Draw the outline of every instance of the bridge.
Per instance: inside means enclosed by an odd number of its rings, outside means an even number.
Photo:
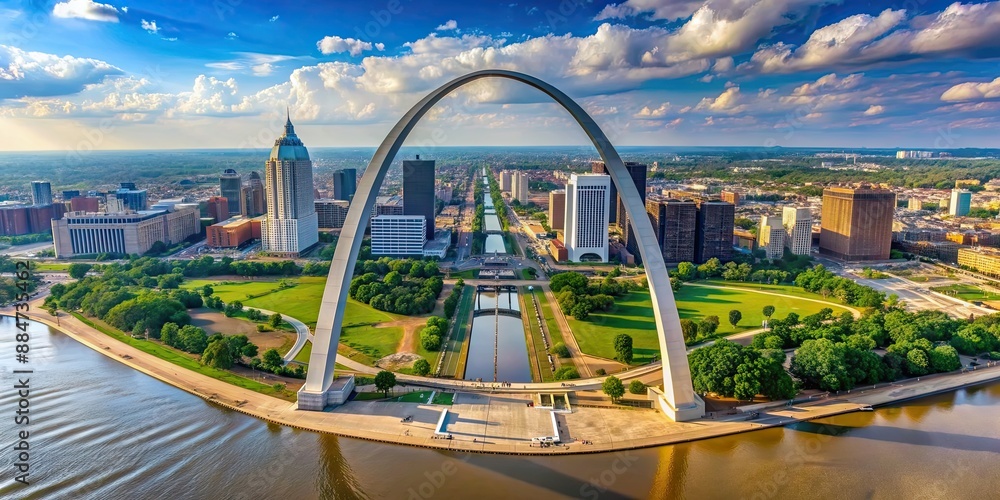
[[[519,318],[521,317],[521,312],[517,310],[506,308],[488,308],[484,309],[479,309],[474,311],[473,314],[474,317],[484,316],[497,314]]]
[[[638,244],[638,249],[645,268],[659,342],[663,382],[662,388],[650,388],[656,406],[674,421],[692,420],[704,416],[704,402],[694,393],[679,317],[665,264],[651,222],[645,214],[644,203],[619,154],[595,121],[581,106],[555,87],[533,76],[508,70],[490,69],[470,73],[454,79],[431,92],[416,104],[395,124],[376,151],[364,172],[345,220],[332,261],[317,322],[306,382],[298,392],[298,409],[303,410],[323,411],[327,405],[344,403],[351,392],[353,381],[337,382],[335,376],[337,350],[347,302],[350,282],[368,223],[381,185],[393,160],[409,134],[421,119],[435,104],[455,90],[471,82],[486,78],[502,78],[526,84],[544,93],[565,109],[577,122],[597,149],[619,194]]]

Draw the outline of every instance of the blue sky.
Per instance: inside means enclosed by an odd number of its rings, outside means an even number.
[[[618,145],[712,145],[870,147],[1000,147],[1000,35],[1000,2],[805,0],[437,1],[407,0],[290,3],[229,0],[152,2],[105,0],[0,1],[0,150],[263,147],[279,134],[287,105],[300,135],[309,146],[375,146],[401,115],[431,89],[465,73],[490,67],[523,71],[555,84],[585,107]],[[503,81],[480,81],[443,100],[414,131],[412,143],[450,145],[541,145],[586,144],[586,138],[562,111],[536,91]]]

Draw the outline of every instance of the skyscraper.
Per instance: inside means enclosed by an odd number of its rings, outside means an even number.
[[[681,201],[674,199],[666,200],[651,200],[646,203],[647,211],[650,215],[657,241],[661,249],[665,263],[695,262],[695,249],[697,214],[697,208],[695,203],[691,201]]]
[[[883,260],[889,258],[892,235],[893,216],[896,204],[896,196],[892,191],[866,186],[856,188],[826,188],[823,193],[819,252],[841,259],[850,261],[861,260]]]
[[[724,262],[732,259],[732,249],[735,214],[735,205],[717,200],[697,202],[697,218],[695,256],[695,263],[702,263],[714,257]]]
[[[511,183],[511,196],[512,200],[516,200],[522,205],[526,205],[529,200],[529,180],[527,174],[517,170],[513,175]]]
[[[548,221],[551,231],[561,232],[564,230],[565,210],[566,193],[565,189],[559,189],[550,192],[549,198]]]
[[[499,185],[501,191],[508,192],[512,191],[512,186],[513,172],[508,170],[504,170],[500,172]]]
[[[227,198],[230,215],[236,215],[241,213],[241,190],[242,182],[240,177],[234,169],[226,169],[220,177],[220,188],[221,196]]]
[[[637,240],[631,228],[624,204],[615,189],[615,196],[617,212],[616,221],[624,243],[628,252],[634,255],[638,263],[642,260],[639,254]],[[644,204],[646,199],[646,187],[647,165],[635,162],[625,162],[625,166],[629,173],[629,177],[636,187]]]
[[[809,207],[783,207],[782,223],[786,232],[785,246],[788,247],[791,253],[797,255],[809,255],[811,251],[812,239],[812,216]]]
[[[774,260],[782,257],[785,245],[785,229],[782,223],[782,220],[775,216],[763,216],[758,231],[758,247],[764,250],[766,258]]]
[[[421,215],[425,217],[426,223],[426,240],[434,239],[435,225],[435,160],[420,160],[418,154],[415,160],[403,160],[403,215]]]
[[[284,134],[276,140],[266,164],[264,185],[266,198],[267,217],[262,224],[263,250],[267,252],[295,256],[318,242],[318,218],[314,207],[312,163],[307,150],[295,133],[292,123],[287,118]]]
[[[241,187],[241,214],[245,217],[256,217],[266,213],[265,192],[264,185],[259,174],[255,171],[251,171],[248,177],[247,183]]]
[[[971,191],[956,188],[951,190],[951,197],[949,207],[949,214],[953,216],[964,216],[968,214],[971,208],[971,201],[972,195]]]
[[[333,172],[334,189],[333,199],[347,201],[351,201],[356,191],[356,185],[357,173],[356,169],[350,168],[347,168]]]
[[[146,210],[148,206],[148,201],[147,190],[137,190],[134,183],[122,183],[120,188],[115,193],[117,198],[125,208],[134,211]]]
[[[46,181],[31,181],[32,195],[32,201],[33,205],[49,205],[53,202],[50,183]]]
[[[573,174],[566,186],[566,199],[564,241],[569,260],[579,263],[586,254],[595,257],[605,263],[608,259],[608,220],[610,209],[610,191],[611,181],[609,176],[598,174]]]

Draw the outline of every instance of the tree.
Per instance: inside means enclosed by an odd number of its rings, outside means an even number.
[[[638,380],[633,380],[629,385],[628,389],[631,394],[640,395],[646,393],[646,385]]]
[[[375,375],[374,382],[377,390],[383,392],[387,398],[389,392],[396,384],[396,377],[391,371],[383,370]]]
[[[613,403],[618,401],[625,393],[625,389],[621,380],[614,376],[609,376],[603,381],[602,388],[603,392],[610,397]]]
[[[685,342],[689,343],[693,342],[697,339],[698,333],[698,325],[693,321],[689,319],[681,319],[680,324]]]
[[[708,316],[699,321],[698,326],[699,336],[709,336],[713,335],[716,331],[719,325],[719,320],[718,316],[711,315],[713,316]]]
[[[276,312],[269,317],[268,321],[268,325],[275,329],[277,329],[281,324],[283,320],[282,315]]]
[[[616,352],[616,356],[615,359],[627,365],[630,364],[633,358],[633,341],[632,337],[626,334],[618,334],[613,341],[613,345]]]
[[[693,263],[689,262],[680,262],[675,273],[676,277],[683,281],[688,281],[692,279],[697,271],[696,267]]]
[[[163,343],[170,346],[175,346],[176,344],[179,330],[179,326],[177,324],[168,322],[164,324],[161,330],[160,334],[160,338]]]
[[[86,273],[90,271],[94,267],[90,264],[80,263],[71,263],[67,269],[68,273],[71,278],[79,280],[85,277]]]
[[[555,380],[565,380],[576,379],[580,378],[578,371],[574,367],[570,366],[563,366],[556,370],[554,374]]]
[[[762,312],[765,317],[769,320],[774,313],[776,308],[772,305],[766,305],[768,306],[764,306]]]
[[[234,361],[228,340],[224,337],[210,342],[202,354],[201,363],[208,366],[221,369],[228,369],[232,367]]]
[[[570,357],[570,353],[568,347],[564,343],[560,342],[555,344],[554,344],[550,350],[550,352],[558,357],[562,358],[566,358]]]
[[[273,368],[283,366],[283,359],[277,349],[272,348],[265,351],[262,356],[262,363],[266,368],[273,369]]]
[[[421,358],[416,361],[413,365],[413,369],[416,374],[420,376],[426,376],[431,371],[431,367],[429,363],[426,359]]]
[[[213,295],[214,291],[213,287],[207,284],[201,288],[201,294],[205,297],[209,297]]]
[[[742,313],[738,310],[731,310],[729,313],[729,321],[731,325],[735,328],[738,324],[742,318]]]

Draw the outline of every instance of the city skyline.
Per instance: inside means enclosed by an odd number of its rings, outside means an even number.
[[[296,11],[258,2],[187,7],[138,2],[130,6],[71,0],[43,6],[3,6],[0,10],[0,67],[0,126],[9,131],[0,141],[3,150],[73,150],[83,140],[93,149],[160,149],[206,147],[263,147],[280,132],[286,105],[298,125],[310,128],[318,146],[371,146],[426,91],[466,72],[493,67],[522,71],[554,83],[578,100],[618,145],[693,145],[859,147],[994,147],[999,73],[986,63],[1000,54],[994,31],[1000,24],[1000,2],[855,3],[832,0],[759,0],[732,4],[718,1],[566,3],[559,9],[539,1],[446,7],[422,1],[391,1],[374,10],[361,5],[337,5],[337,16],[322,15],[331,5]],[[568,126],[570,118],[535,91],[492,80],[472,86],[441,102],[411,139],[441,145],[585,145],[585,135]]]

